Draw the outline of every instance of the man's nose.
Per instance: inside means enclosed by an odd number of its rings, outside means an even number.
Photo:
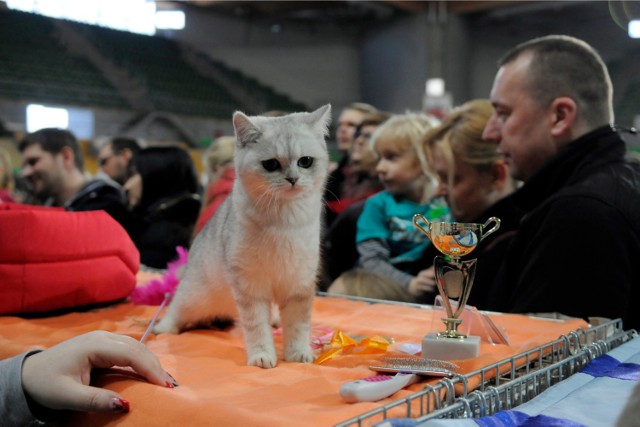
[[[493,142],[499,144],[501,140],[500,130],[498,125],[494,114],[490,118],[487,123],[483,131],[482,139],[489,142]]]

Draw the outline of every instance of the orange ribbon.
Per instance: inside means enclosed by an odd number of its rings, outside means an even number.
[[[337,330],[333,335],[329,344],[329,348],[319,355],[314,362],[316,364],[321,364],[341,354],[377,354],[386,352],[390,344],[389,340],[377,335],[364,338],[359,342],[349,336],[340,330]]]

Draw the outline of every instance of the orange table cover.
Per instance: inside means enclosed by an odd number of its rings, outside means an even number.
[[[288,363],[281,360],[276,368],[268,370],[247,366],[240,327],[234,327],[228,331],[196,330],[177,335],[150,335],[146,343],[180,384],[176,389],[168,389],[152,385],[128,375],[110,371],[95,376],[93,383],[120,392],[132,405],[128,414],[74,414],[67,424],[102,426],[118,425],[129,426],[298,426],[302,425],[325,426],[333,425],[421,390],[428,380],[433,383],[438,379],[427,379],[378,402],[345,403],[339,394],[340,387],[345,382],[375,375],[367,366],[381,355],[339,355],[320,365]],[[158,307],[122,303],[111,307],[44,318],[28,319],[10,316],[0,317],[0,359],[34,348],[45,348],[76,335],[93,330],[108,330],[140,339]],[[433,321],[433,311],[404,305],[376,304],[331,297],[317,297],[314,303],[312,319],[314,330],[340,330],[352,337],[362,337],[376,335],[393,338],[392,350],[401,343],[420,343],[425,333],[443,328]],[[520,315],[491,315],[498,327],[506,329],[510,339],[510,346],[481,343],[481,356],[458,363],[464,374],[557,339],[562,334],[588,325],[580,320],[558,322],[531,318]],[[283,350],[282,338],[276,334],[276,347],[281,359]],[[406,411],[399,410],[390,416],[406,416]]]

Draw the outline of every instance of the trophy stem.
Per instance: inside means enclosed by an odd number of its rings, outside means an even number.
[[[454,318],[441,318],[446,327],[446,331],[438,333],[438,336],[444,338],[462,339],[466,339],[468,337],[457,330],[459,325],[462,323],[462,319]]]
[[[434,260],[434,264],[436,276],[436,282],[447,316],[441,319],[446,327],[445,332],[441,332],[437,335],[444,338],[466,339],[466,336],[458,331],[458,327],[462,322],[461,315],[469,296],[473,283],[477,259],[462,261],[458,258],[448,261],[444,257],[437,256]],[[454,307],[451,301],[453,299],[457,300],[457,305]]]

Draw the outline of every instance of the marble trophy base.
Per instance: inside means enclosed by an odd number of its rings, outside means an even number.
[[[422,343],[422,357],[427,359],[448,360],[462,360],[479,356],[480,336],[468,336],[465,338],[454,338],[442,337],[435,333],[430,333],[424,336]]]

